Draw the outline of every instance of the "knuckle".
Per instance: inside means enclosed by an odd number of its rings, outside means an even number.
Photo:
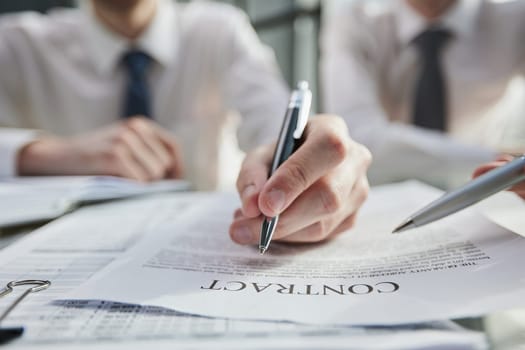
[[[355,220],[356,216],[354,215],[352,215],[349,217],[342,223],[339,231],[342,233],[350,229],[354,226],[356,219]]]
[[[244,189],[248,184],[253,183],[253,182],[257,175],[257,172],[255,171],[251,168],[244,164],[243,165],[240,171],[236,181],[236,187],[239,191]]]
[[[340,192],[336,187],[332,185],[326,180],[320,180],[319,188],[320,190],[320,197],[322,205],[323,212],[327,214],[332,214],[337,212],[341,209],[342,205],[342,198]]]
[[[130,131],[125,127],[119,127],[115,133],[112,139],[113,146],[114,145],[125,145],[128,143],[130,134],[129,136]]]
[[[340,133],[334,130],[326,131],[324,138],[323,146],[326,151],[326,154],[330,155],[337,163],[340,163],[346,159],[349,153],[349,144],[348,140],[340,135]]]
[[[142,118],[137,116],[135,117],[130,118],[126,121],[126,125],[131,128],[134,129],[138,129],[142,128],[145,124],[145,120]]]
[[[163,159],[160,159],[159,162],[159,172],[161,172],[163,174],[167,172],[170,168],[171,163],[170,162]]]
[[[368,181],[365,181],[363,185],[361,186],[359,191],[358,194],[358,203],[361,204],[365,202],[368,197],[369,191],[369,186]]]
[[[166,170],[166,168],[160,164],[159,164],[152,169],[152,174],[153,179],[159,179],[163,178]]]
[[[291,163],[286,167],[282,168],[284,172],[285,177],[288,188],[299,186],[302,188],[308,187],[309,183],[309,179],[308,172],[302,165],[295,163]]]
[[[109,147],[108,151],[109,155],[115,159],[117,159],[121,158],[124,152],[124,150],[126,147],[124,143],[119,142],[115,142]]]
[[[246,183],[250,183],[254,181],[252,180],[257,177],[258,172],[252,167],[246,166],[242,166],[238,176],[237,181],[238,185],[246,185]]]
[[[371,164],[373,160],[373,157],[369,149],[362,145],[359,145],[359,149],[362,156],[363,162],[366,168],[368,168]]]
[[[110,163],[114,163],[119,162],[122,154],[122,150],[123,146],[119,143],[114,142],[108,147],[104,150],[103,155],[104,159]]]
[[[243,210],[239,208],[235,210],[233,215],[234,219],[238,219],[243,217],[244,216],[242,211]]]
[[[320,221],[311,225],[308,235],[309,240],[313,242],[318,242],[323,240],[327,237],[327,233],[325,227],[325,225]]]

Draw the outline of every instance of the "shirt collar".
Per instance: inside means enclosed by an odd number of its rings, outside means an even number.
[[[170,0],[159,0],[157,10],[152,22],[145,30],[135,41],[131,42],[127,39],[112,31],[99,20],[96,16],[90,2],[85,1],[81,2],[81,8],[84,14],[87,44],[98,71],[103,74],[108,74],[116,68],[125,52],[132,48],[140,50],[146,53],[161,65],[168,66],[173,64],[177,48],[176,33],[177,26],[176,21],[175,4]]]
[[[480,7],[480,0],[457,0],[455,4],[440,18],[435,23],[436,25],[451,30],[455,38],[462,38],[471,36],[475,32],[476,20]],[[398,0],[398,6],[395,6],[395,14],[398,25],[398,37],[403,45],[409,45],[415,37],[427,28],[430,24],[426,20],[407,4],[405,0]]]

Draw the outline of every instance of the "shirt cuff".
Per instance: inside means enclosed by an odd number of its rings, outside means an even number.
[[[0,177],[12,177],[17,175],[17,159],[20,149],[37,138],[38,132],[34,130],[14,129],[6,129],[4,130],[0,130]]]

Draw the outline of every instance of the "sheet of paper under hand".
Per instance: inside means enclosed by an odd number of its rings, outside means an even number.
[[[0,285],[4,286],[9,281],[28,278],[47,279],[52,281],[51,287],[24,301],[1,324],[6,327],[25,326],[24,336],[3,347],[7,349],[72,350],[102,349],[107,350],[128,350],[150,348],[157,350],[180,348],[189,349],[302,349],[356,349],[363,350],[418,349],[443,349],[482,350],[489,348],[483,333],[466,330],[450,321],[436,322],[398,327],[374,327],[370,328],[311,325],[285,322],[251,321],[193,316],[164,308],[99,301],[71,301],[53,302],[102,270],[107,265],[133,248],[137,242],[151,234],[150,230],[160,221],[174,223],[191,207],[200,205],[199,195],[178,193],[109,203],[83,208],[40,229],[0,251]],[[4,310],[12,299],[0,297],[0,310]],[[0,237],[1,247],[5,238]]]
[[[373,189],[354,229],[326,243],[302,246],[273,244],[267,255],[261,257],[254,247],[241,247],[230,242],[227,232],[232,213],[238,204],[235,195],[213,195],[196,210],[186,212],[185,218],[173,225],[161,224],[155,228],[156,234],[135,247],[125,259],[116,261],[73,295],[73,299],[100,299],[166,307],[184,312],[208,316],[266,320],[284,320],[315,324],[386,325],[427,321],[477,315],[490,311],[525,305],[525,239],[490,222],[471,209],[428,226],[398,235],[389,234],[393,227],[408,214],[437,196],[439,192],[417,183],[405,183]]]

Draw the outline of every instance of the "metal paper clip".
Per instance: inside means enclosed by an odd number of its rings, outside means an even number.
[[[0,293],[0,297],[4,296],[11,293],[13,291],[13,287],[24,285],[34,285],[33,287],[29,288],[14,301],[0,316],[0,323],[4,320],[17,305],[28,295],[35,292],[41,291],[48,288],[51,284],[51,282],[47,280],[22,280],[18,281],[13,281],[9,282],[6,286]],[[22,335],[24,330],[24,327],[12,327],[10,328],[0,328],[0,344],[3,344]]]

